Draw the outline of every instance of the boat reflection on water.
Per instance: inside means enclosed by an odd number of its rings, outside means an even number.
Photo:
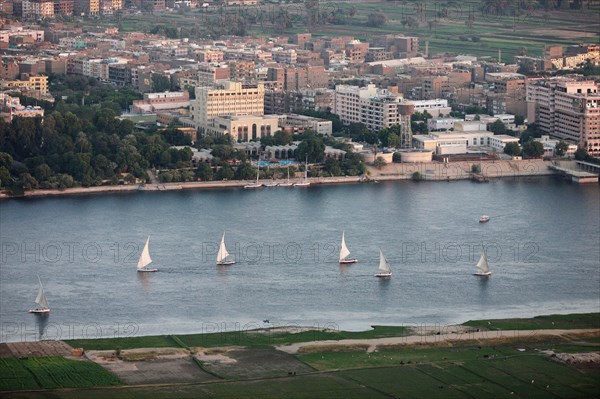
[[[40,314],[36,314],[35,321],[38,332],[38,340],[42,340],[45,339],[45,335],[49,320],[50,317],[48,313],[42,313]]]
[[[150,286],[151,276],[147,273],[136,273],[139,281],[141,282],[142,288],[146,291]]]

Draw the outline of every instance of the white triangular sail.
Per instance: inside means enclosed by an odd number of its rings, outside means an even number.
[[[229,254],[226,248],[224,238],[224,232],[222,238],[220,245],[217,256],[217,261],[218,263],[223,261]]]
[[[482,273],[488,273],[489,271],[489,265],[484,251],[482,251],[481,254],[480,258],[476,266],[478,270]]]
[[[47,300],[43,286],[39,277],[38,275],[39,287],[39,289],[38,294],[35,300],[35,303],[39,305],[42,309],[49,309],[49,305]]]
[[[341,261],[345,259],[350,253],[350,252],[346,245],[345,240],[345,235],[343,231],[342,237],[341,248],[340,247],[339,261]]]
[[[386,258],[381,249],[380,250],[380,254],[379,271],[382,273],[391,273],[391,270],[390,265]]]
[[[137,269],[142,269],[148,265],[152,262],[152,260],[149,253],[149,242],[150,236],[149,236],[146,242],[144,247],[137,264]]]

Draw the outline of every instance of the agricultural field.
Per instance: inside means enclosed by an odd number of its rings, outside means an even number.
[[[0,391],[11,390],[18,390],[64,388],[80,388],[100,386],[113,386],[122,385],[121,381],[98,365],[92,362],[67,359],[57,356],[49,357],[7,358],[0,358]]]
[[[70,341],[86,348],[88,357],[96,362],[70,360],[60,357],[0,358],[0,390],[3,397],[18,398],[54,397],[59,398],[194,398],[201,397],[224,398],[380,398],[391,397],[414,398],[593,398],[600,392],[600,336],[598,332],[598,313],[588,314],[554,315],[523,319],[468,321],[463,328],[489,330],[492,335],[497,328],[524,330],[522,335],[479,341],[466,336],[445,341],[394,344],[389,341],[377,345],[315,346],[308,352],[295,355],[276,350],[270,346],[327,339],[405,337],[416,332],[403,327],[375,327],[369,331],[351,332],[279,328],[215,334],[125,338],[108,340]],[[535,334],[535,329],[553,328],[568,330],[553,336]],[[88,348],[100,345],[111,350],[95,351]],[[155,349],[125,349],[129,346],[141,348],[155,344]],[[421,333],[437,335],[425,328]],[[591,328],[596,331],[578,331]]]
[[[235,379],[233,380],[260,378],[285,377],[290,373],[303,374],[314,371],[313,368],[302,362],[292,355],[272,349],[262,348],[245,349],[243,348],[235,348],[230,350],[217,352],[211,351],[207,351],[208,356],[200,357],[204,369],[225,379]],[[213,361],[206,359],[211,359],[211,353]]]
[[[406,398],[498,398],[502,397],[521,398],[590,398],[597,395],[600,385],[597,381],[600,376],[600,372],[584,374],[547,359],[539,355],[525,355],[506,358],[487,360],[470,360],[459,362],[449,362],[430,364],[419,364],[394,367],[341,371],[339,375],[391,396]]]

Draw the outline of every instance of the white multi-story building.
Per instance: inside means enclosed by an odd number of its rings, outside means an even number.
[[[595,157],[600,157],[600,94],[594,81],[577,81],[571,78],[560,77],[534,81],[527,86],[528,120],[532,122],[536,122],[540,129],[552,137],[576,144],[581,148],[585,148],[589,154]]]
[[[370,83],[367,87],[362,87],[346,85],[338,85],[335,89],[333,113],[339,115],[342,122],[347,125],[351,123],[361,123],[367,126],[369,130],[376,131],[396,125],[402,126],[404,134],[401,138],[403,147],[410,145],[410,112],[407,111],[406,103],[398,93],[394,93],[384,89],[380,89]]]
[[[0,30],[0,42],[10,42],[10,37],[17,36],[29,37],[33,38],[37,42],[44,42],[44,30],[25,29],[19,26],[20,27],[12,27],[8,30]]]
[[[414,106],[414,111],[422,113],[426,111],[435,118],[447,115],[452,111],[451,107],[448,104],[448,100],[444,99],[433,99],[429,100],[410,100],[406,103]]]
[[[216,116],[226,116],[230,115],[235,116],[245,115],[264,116],[264,86],[262,83],[254,84],[245,84],[238,82],[227,81],[215,87],[205,87],[207,86],[196,87],[195,91],[196,99],[191,102],[191,112],[196,128],[205,130],[210,125]]]
[[[544,150],[544,157],[555,157],[555,146],[562,140],[556,140],[552,139],[547,135],[542,135],[541,138],[535,138],[534,140],[542,143]],[[568,157],[573,157],[577,149],[577,146],[573,144],[568,144],[567,150],[564,155]]]

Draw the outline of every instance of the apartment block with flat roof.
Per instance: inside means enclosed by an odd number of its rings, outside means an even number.
[[[200,129],[206,129],[212,122],[216,116],[228,116],[251,115],[260,116],[264,115],[264,86],[262,83],[254,84],[244,84],[240,82],[226,81],[216,87],[209,87],[203,86],[195,88],[196,99],[191,102],[191,111],[196,127]]]
[[[589,154],[595,157],[600,157],[600,95],[597,84],[593,81],[579,81],[569,78],[551,78],[551,79],[533,81],[527,88],[528,118],[529,122],[536,122],[540,129],[554,138],[561,139],[576,144],[581,148],[585,148]]]
[[[33,76],[23,77],[23,75],[21,80],[17,80],[4,82],[5,85],[12,88],[17,88],[26,91],[30,91],[34,92],[39,95],[44,95],[48,94],[48,76]]]
[[[376,131],[396,125],[400,125],[403,129],[404,134],[401,138],[402,146],[409,146],[411,142],[410,117],[410,113],[404,112],[405,108],[403,98],[398,94],[384,89],[380,89],[370,83],[368,86],[364,87],[345,85],[336,85],[334,102],[333,113],[339,115],[342,122],[347,125],[351,123],[363,123],[370,131]]]

